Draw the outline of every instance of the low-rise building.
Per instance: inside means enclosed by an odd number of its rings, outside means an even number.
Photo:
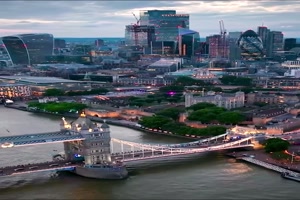
[[[158,86],[162,86],[171,85],[175,80],[174,78],[168,77],[155,77],[153,78],[150,77],[146,78],[119,78],[117,81],[118,84],[125,85],[145,85]]]
[[[292,118],[280,123],[277,123],[270,125],[267,126],[267,131],[266,129],[267,134],[280,134],[291,131],[295,130],[300,128],[300,119],[296,118]]]
[[[254,125],[259,126],[263,126],[267,124],[269,122],[275,117],[281,115],[286,114],[285,110],[277,108],[278,109],[272,109],[266,110],[256,113],[255,112],[252,120]]]
[[[31,96],[32,92],[31,87],[27,85],[23,84],[11,83],[0,83],[0,98],[12,98],[27,97]]]
[[[260,103],[275,104],[279,103],[279,96],[278,96],[275,94],[270,94],[254,93],[250,93],[246,95],[246,101],[248,104],[252,104],[258,102]]]
[[[215,95],[195,96],[191,93],[186,93],[185,96],[185,107],[189,107],[195,104],[203,102],[212,103],[220,107],[223,107],[227,109],[231,109],[236,108],[243,107],[245,102],[245,93],[243,92],[237,92],[234,94],[219,94]]]
[[[34,95],[38,96],[42,95],[45,90],[52,88],[60,89],[66,91],[71,91],[87,90],[91,89],[91,85],[89,81],[76,81],[53,77],[44,77],[24,76],[0,76],[0,80],[4,83],[15,84],[19,84],[19,88],[23,88],[22,90],[24,95]],[[12,85],[12,88],[16,87]]]

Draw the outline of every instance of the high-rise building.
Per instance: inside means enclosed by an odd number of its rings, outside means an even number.
[[[297,44],[297,39],[295,38],[286,38],[284,41],[284,51],[288,51],[291,50],[291,49],[299,46],[300,48],[300,45]]]
[[[63,39],[55,38],[54,41],[54,47],[55,49],[59,49],[66,48],[66,41]]]
[[[190,57],[194,55],[195,55],[195,50],[200,48],[200,37],[198,32],[190,30],[190,29],[183,28],[179,28],[178,31],[179,31],[178,38],[178,54],[181,56],[186,56]]]
[[[131,46],[138,45],[146,47],[150,47],[152,42],[155,42],[155,28],[154,26],[146,25],[127,25],[125,29],[125,44]]]
[[[49,34],[44,34],[40,33],[42,34],[23,34],[12,36],[8,36],[2,37],[2,40],[8,52],[13,63],[19,65],[24,65],[39,64],[45,61],[45,57],[53,54],[54,44],[54,42],[53,35]]]
[[[155,27],[155,31],[156,41],[171,41],[173,42],[178,40],[178,28],[185,28],[189,29],[189,15],[187,14],[176,14],[176,10],[150,10],[146,11],[141,11],[140,14],[140,25],[151,25]]]
[[[259,26],[257,32],[258,36],[261,38],[263,45],[263,47],[266,51],[268,43],[268,38],[270,30],[266,27],[264,26]]]
[[[185,56],[192,56],[195,52],[195,48],[199,48],[200,40],[199,33],[195,31],[189,30],[189,14],[177,14],[175,10],[149,10],[147,11],[140,11],[140,25],[149,25],[154,26],[155,30],[155,41],[152,45],[152,47],[156,53],[163,54],[177,54]],[[188,42],[190,44],[184,44]]]
[[[227,42],[228,40],[229,52],[229,60],[232,61],[240,60],[241,56],[241,52],[239,47],[237,43],[238,39],[241,37],[242,33],[243,32],[229,32],[228,35]]]
[[[282,51],[283,49],[283,44],[284,40],[283,39],[284,37],[282,32],[280,31],[270,31],[269,33],[267,47],[267,55],[268,57],[272,57],[274,53],[274,52],[278,51]]]
[[[104,46],[104,40],[100,39],[96,39],[98,40],[95,40],[95,46],[98,47]]]
[[[237,42],[241,50],[241,57],[245,60],[258,60],[262,58],[264,54],[263,53],[263,45],[262,41],[258,35],[257,33],[256,33],[252,30],[246,30],[241,36]]]
[[[212,58],[228,58],[229,52],[228,44],[227,39],[228,38],[222,38],[224,37],[218,34],[216,35],[208,36],[206,39],[209,46],[209,57]]]

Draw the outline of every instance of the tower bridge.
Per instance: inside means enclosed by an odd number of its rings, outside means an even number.
[[[62,160],[54,160],[50,162],[29,164],[4,167],[0,168],[0,175],[5,176],[44,171],[70,171],[79,175],[92,178],[107,179],[119,179],[126,178],[128,174],[125,164],[134,161],[139,161],[180,156],[185,155],[199,154],[206,152],[237,148],[249,147],[254,146],[250,143],[253,136],[240,139],[235,141],[216,143],[210,146],[202,146],[202,144],[212,141],[216,141],[221,138],[226,137],[228,132],[222,135],[202,140],[179,144],[144,144],[132,142],[111,138],[109,127],[105,122],[100,126],[94,123],[83,114],[78,119],[71,123],[62,118],[60,131],[56,132],[0,137],[1,148],[7,148],[50,143],[63,142],[65,155]]]

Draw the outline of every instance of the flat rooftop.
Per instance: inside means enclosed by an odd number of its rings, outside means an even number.
[[[15,80],[16,82],[23,83],[40,84],[47,84],[64,83],[81,83],[81,81],[77,81],[65,79],[54,77],[43,77],[25,76],[0,76],[0,79],[5,80]]]

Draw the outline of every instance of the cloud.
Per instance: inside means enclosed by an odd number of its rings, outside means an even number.
[[[57,37],[124,37],[125,25],[132,24],[136,21],[131,13],[135,13],[138,17],[140,10],[161,9],[172,9],[177,10],[177,13],[190,14],[190,27],[192,30],[199,31],[202,37],[220,32],[219,31],[219,20],[224,20],[227,31],[244,31],[248,29],[254,29],[262,23],[267,26],[272,30],[284,31],[287,37],[299,37],[297,31],[300,24],[298,11],[300,8],[300,2],[294,1],[258,0],[247,1],[245,0],[234,0],[212,1],[208,0],[198,1],[152,1],[148,0],[132,1],[112,1],[1,1],[0,14],[1,35],[26,32],[48,32],[53,34]]]

